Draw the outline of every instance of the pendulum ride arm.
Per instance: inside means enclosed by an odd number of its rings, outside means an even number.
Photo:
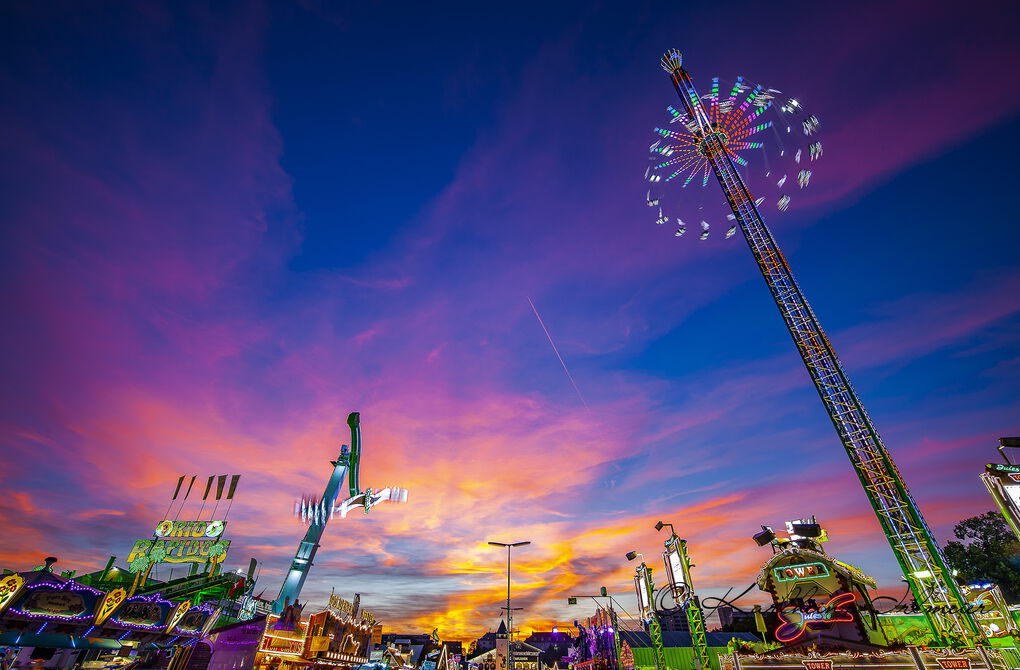
[[[957,646],[971,644],[983,638],[932,534],[836,356],[831,344],[806,300],[774,238],[759,213],[752,197],[732,162],[723,134],[713,127],[678,52],[673,49],[662,58],[662,66],[669,73],[687,115],[699,128],[701,150],[708,160],[751,250],[844,447],[873,507],[916,600],[922,610],[938,644]]]
[[[330,515],[326,513],[312,518],[305,535],[298,548],[277,599],[273,603],[273,613],[280,614],[288,601],[291,605],[297,600],[308,574]],[[352,488],[357,480],[358,460],[360,453],[360,426],[358,413],[351,413],[347,420],[352,432],[352,442],[359,451],[349,451],[346,445],[342,446],[340,454],[336,461],[332,462],[334,469],[322,496],[322,508],[331,510],[345,478],[349,472]]]
[[[637,569],[645,572],[645,583],[647,591],[647,602],[651,604],[648,620],[649,629],[649,633],[653,646],[656,663],[657,670],[669,670],[664,654],[664,647],[661,626],[655,611],[654,602],[654,585],[652,579],[652,570],[646,564],[642,563]]]
[[[362,447],[362,438],[360,424],[360,413],[353,412],[348,415],[347,422],[351,432],[351,448],[349,461],[350,465],[349,490],[351,497],[357,496],[361,492],[359,480],[360,464],[360,459]]]

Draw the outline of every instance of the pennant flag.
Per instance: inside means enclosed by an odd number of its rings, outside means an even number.
[[[236,474],[232,476],[230,487],[228,491],[227,498],[230,501],[233,497],[241,475],[240,474]]]
[[[197,476],[198,475],[193,475],[189,483],[189,485],[186,493],[184,497],[186,501],[190,495],[193,485]]]
[[[178,481],[175,491],[173,495],[172,500],[176,500],[186,475],[181,475]]]

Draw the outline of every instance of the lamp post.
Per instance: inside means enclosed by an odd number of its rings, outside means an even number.
[[[506,601],[508,642],[507,647],[507,670],[513,670],[513,652],[512,641],[513,629],[512,624],[513,610],[511,607],[511,556],[512,548],[531,544],[530,541],[523,541],[508,543],[488,541],[488,545],[504,547],[507,549],[507,597]]]

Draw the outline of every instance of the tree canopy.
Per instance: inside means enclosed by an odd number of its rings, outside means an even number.
[[[1020,543],[999,512],[991,511],[984,514],[961,520],[954,528],[954,534],[959,541],[949,541],[944,548],[945,557],[952,568],[958,571],[958,579],[965,583],[991,582],[999,585],[1007,602],[1020,602]]]

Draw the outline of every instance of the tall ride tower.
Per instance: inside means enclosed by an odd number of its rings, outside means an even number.
[[[762,218],[727,149],[727,136],[712,123],[677,50],[670,50],[661,59],[662,68],[670,75],[692,129],[698,140],[698,150],[708,161],[786,324],[914,595],[939,643],[952,646],[965,646],[981,640],[982,636],[932,534],[841,365],[831,345],[798,285],[786,260]]]

